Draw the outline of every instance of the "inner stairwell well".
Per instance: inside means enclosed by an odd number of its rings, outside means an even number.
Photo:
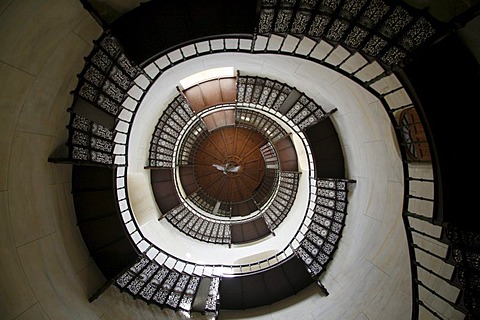
[[[71,110],[70,135],[67,157],[52,157],[51,162],[65,162],[80,166],[99,166],[112,173],[113,186],[88,186],[96,193],[116,189],[109,201],[115,200],[119,209],[118,222],[126,222],[127,234],[134,235],[142,228],[127,222],[135,220],[128,206],[126,174],[128,140],[132,122],[143,98],[156,80],[183,61],[222,52],[287,55],[314,62],[327,67],[357,83],[378,99],[384,107],[400,142],[400,150],[413,142],[402,142],[400,131],[402,127],[395,116],[404,109],[417,107],[418,99],[409,95],[411,88],[398,64],[429,42],[444,26],[414,10],[384,3],[383,9],[372,13],[373,3],[369,1],[355,6],[339,5],[334,9],[320,1],[316,6],[305,2],[286,2],[276,6],[266,0],[259,11],[258,29],[250,35],[223,36],[191,42],[166,51],[141,63],[131,61],[126,54],[138,59],[133,52],[138,49],[138,45],[128,47],[128,41],[122,42],[119,31],[123,27],[114,28],[98,41],[82,72]],[[473,233],[443,224],[442,218],[435,215],[438,210],[436,199],[439,189],[437,168],[421,165],[407,160],[403,166],[405,181],[403,213],[411,259],[413,295],[412,318],[431,316],[459,318],[475,314],[476,288],[467,276],[475,274],[475,263],[463,260],[462,253],[468,247],[466,255],[475,254],[474,240],[467,245],[465,239],[476,239]],[[112,279],[115,272],[124,277],[130,276],[138,282],[129,282],[133,294],[146,287],[139,287],[137,275],[146,284],[144,269],[136,266],[139,262],[123,264],[134,271],[120,272],[120,266],[106,277]],[[313,243],[306,240],[292,249],[305,264],[319,257],[318,250],[308,245]],[[194,297],[178,289],[160,304],[177,310],[182,299],[195,305]],[[84,236],[93,256],[100,250],[123,241],[125,233],[119,232],[104,244],[95,240],[88,242],[89,233]],[[140,238],[133,237],[127,252],[146,253],[148,257],[150,247]],[[389,17],[408,16],[406,25],[391,23]],[[314,151],[315,160],[331,161],[336,157],[331,158]],[[310,134],[318,141],[326,141],[317,135],[322,130],[315,130]],[[221,294],[211,298],[222,307]],[[243,306],[256,307],[259,300],[253,300]],[[88,230],[88,222],[82,222],[80,230]],[[102,212],[100,221],[111,216]],[[102,264],[99,258],[98,265],[108,267],[108,262]],[[266,274],[258,273],[264,283]],[[328,14],[338,18],[325,20]],[[77,200],[84,190],[78,189]],[[297,21],[310,21],[303,26]],[[224,297],[228,297],[229,290],[225,289]],[[234,286],[248,287],[248,283]],[[431,137],[427,135],[427,142],[432,142]],[[216,313],[217,309],[204,309]],[[316,168],[333,168],[320,165]],[[355,21],[350,26],[345,21]],[[234,304],[233,309],[242,307]],[[404,151],[399,151],[405,159]],[[188,279],[180,283],[189,283]],[[267,299],[266,304],[273,302]]]

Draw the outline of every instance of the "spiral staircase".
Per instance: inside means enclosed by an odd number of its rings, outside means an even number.
[[[193,59],[223,53],[258,55],[273,54],[308,60],[326,67],[354,81],[381,101],[394,128],[402,156],[405,184],[403,208],[403,220],[409,245],[412,282],[412,319],[449,318],[475,319],[479,317],[479,231],[470,207],[474,182],[462,171],[469,159],[452,152],[452,132],[462,132],[466,122],[452,123],[449,103],[468,105],[477,100],[478,70],[468,54],[450,49],[453,43],[459,45],[453,28],[478,14],[479,4],[452,22],[440,22],[425,12],[399,2],[375,0],[349,1],[266,0],[237,2],[225,1],[149,1],[108,23],[88,1],[81,2],[105,30],[84,62],[73,97],[66,148],[51,156],[49,162],[73,164],[72,190],[79,229],[92,257],[108,281],[89,300],[94,301],[108,288],[114,286],[122,292],[161,309],[168,309],[180,316],[200,314],[206,317],[221,317],[221,310],[240,310],[269,305],[300,292],[314,282],[322,294],[329,295],[321,279],[338,247],[348,210],[348,193],[358,182],[346,176],[344,158],[339,136],[333,120],[338,109],[323,107],[299,88],[283,82],[238,70],[234,77],[223,77],[195,84],[192,90],[179,88],[162,113],[153,129],[144,170],[148,170],[155,201],[159,209],[158,221],[172,226],[179,234],[210,245],[223,246],[229,250],[270,237],[281,237],[277,231],[294,207],[298,212],[297,193],[308,191],[308,200],[292,238],[279,252],[253,263],[211,264],[185,260],[163,249],[161,244],[145,236],[130,203],[128,179],[135,119],[158,80],[169,71]],[[240,200],[226,197],[230,193],[241,193],[240,189],[212,189],[227,173],[202,171],[199,153],[207,154],[202,143],[206,141],[218,150],[221,144],[212,143],[212,135],[226,128],[234,128],[233,141],[249,141],[248,132],[241,138],[241,130],[258,133],[264,139],[259,153],[268,166],[256,192]],[[407,157],[407,151],[419,145],[428,146],[431,158],[427,161]],[[432,169],[433,177],[418,177],[410,165],[420,162]],[[400,116],[404,110],[415,110],[420,122],[402,122]],[[439,263],[454,267],[450,276],[441,275],[433,266]],[[413,140],[410,129],[419,126],[424,135]],[[415,193],[416,185],[428,186],[429,195]],[[441,253],[434,252],[437,245],[447,248]],[[440,227],[440,234],[431,233],[432,227]],[[235,185],[248,183],[238,177]],[[456,61],[450,68],[445,61]],[[233,142],[222,145],[226,150]]]

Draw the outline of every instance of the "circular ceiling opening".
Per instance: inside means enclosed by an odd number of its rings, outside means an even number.
[[[232,203],[245,201],[253,198],[264,177],[266,168],[260,148],[262,146],[267,144],[267,140],[259,133],[250,129],[238,127],[223,127],[209,133],[208,135],[196,150],[194,158],[194,177],[199,187],[209,196],[219,201]]]

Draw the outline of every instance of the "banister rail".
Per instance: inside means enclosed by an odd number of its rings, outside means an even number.
[[[133,244],[150,258],[164,262],[171,260],[175,261],[174,265],[182,264],[184,268],[211,270],[211,274],[221,274],[225,276],[234,276],[240,274],[253,274],[269,268],[293,254],[300,245],[300,241],[295,236],[291,243],[282,249],[279,253],[255,263],[236,265],[210,264],[200,266],[164,252],[142,236],[129,203],[126,177],[129,137],[137,108],[156,79],[165,71],[187,60],[204,55],[225,52],[239,52],[257,54],[275,53],[305,59],[322,65],[332,69],[360,85],[375,96],[383,105],[390,119],[400,146],[405,178],[404,190],[403,217],[411,261],[412,285],[412,319],[418,319],[421,313],[425,312],[440,318],[438,310],[427,303],[428,298],[421,297],[419,286],[428,288],[429,298],[437,297],[457,312],[464,313],[463,302],[451,301],[436,292],[435,286],[420,280],[419,265],[424,266],[417,255],[418,251],[431,252],[417,240],[421,237],[427,238],[441,245],[446,245],[430,234],[414,227],[412,219],[420,220],[431,225],[441,228],[442,217],[441,204],[442,199],[441,186],[441,178],[438,172],[438,161],[435,150],[435,144],[419,102],[415,97],[414,92],[401,70],[396,68],[385,69],[360,53],[343,48],[346,53],[344,57],[336,61],[331,59],[335,50],[340,50],[341,46],[332,46],[323,56],[314,50],[322,43],[329,44],[319,39],[308,51],[302,45],[310,45],[312,40],[306,37],[287,40],[288,35],[281,36],[272,34],[252,35],[243,35],[220,35],[198,39],[180,44],[158,54],[142,64],[144,72],[134,80],[136,87],[123,104],[129,111],[121,114],[115,130],[114,139],[114,159],[119,210]],[[407,159],[405,148],[406,144],[400,131],[400,125],[396,116],[398,112],[413,107],[419,115],[432,156],[431,162],[428,166],[434,176],[415,175],[409,167],[416,164]],[[401,85],[384,92],[376,88],[376,84],[391,76],[395,77]],[[388,99],[402,91],[406,92],[412,101],[399,105]],[[422,183],[426,189],[431,189],[430,197],[411,193],[412,187],[417,187],[414,183]],[[280,46],[274,49],[269,48],[269,40],[271,36],[282,38]],[[431,204],[423,214],[416,211],[414,202]],[[359,57],[365,62],[361,65],[353,68],[348,64],[354,59]],[[366,68],[379,69],[378,73],[370,77],[364,77]],[[432,252],[439,259],[445,257]],[[187,47],[193,50],[187,55]],[[297,41],[293,46],[290,40]],[[301,226],[305,223],[306,214]],[[312,202],[311,195],[308,202]],[[167,62],[162,65],[160,61]]]
[[[221,270],[225,276],[229,275],[225,270],[232,272],[231,277],[237,272],[243,274],[249,274],[259,272],[263,270],[258,266],[267,264],[269,266],[274,262],[284,259],[286,254],[290,253],[293,254],[300,245],[301,241],[294,237],[294,240],[278,254],[253,264],[246,264],[237,266],[231,265],[205,265],[201,268],[206,268],[214,270]],[[359,67],[354,72],[350,73],[326,62],[325,60],[321,61],[316,58],[308,57],[289,52],[288,55],[298,56],[305,59],[313,60],[314,62],[321,63],[334,69],[358,83],[383,101],[389,95],[394,94],[400,89],[392,90],[385,94],[379,93],[371,86],[383,78],[388,72],[379,72],[379,78],[374,81],[369,81],[373,79],[362,80],[358,78],[359,72],[363,67]],[[125,222],[133,221],[135,228],[130,229],[133,239],[139,239],[138,245],[146,252],[154,248],[157,253],[150,258],[156,259],[160,255],[164,255],[168,257],[164,260],[173,259],[187,265],[191,263],[178,258],[161,251],[145,239],[141,240],[138,236],[140,230],[132,214],[128,213],[129,220]],[[157,70],[156,74],[149,73],[153,81],[166,70],[186,60],[176,61],[167,58],[168,63],[162,69],[156,61],[162,58],[159,54],[156,59],[152,59],[152,64]],[[236,52],[243,51],[240,47],[231,49],[224,48],[217,50],[219,52],[232,51]],[[182,46],[179,45],[176,49],[169,50],[165,55],[170,54],[176,50],[181,50]],[[218,37],[209,37],[209,42],[218,39]],[[191,57],[196,57],[201,53],[197,52],[196,54],[192,54]],[[191,46],[192,42],[183,44],[185,46]],[[127,211],[123,211],[122,215],[127,217]],[[341,63],[345,64],[348,59],[343,59]],[[207,53],[212,53],[216,51],[211,49]],[[253,49],[256,45],[252,42],[251,46]],[[268,53],[268,50],[264,51],[262,49],[262,53]],[[145,66],[145,70],[149,70],[149,66]],[[127,182],[125,176],[124,186]],[[302,229],[300,227],[296,234]],[[197,264],[194,269],[199,267]],[[208,47],[213,48],[210,44]],[[186,59],[188,57],[182,56]],[[334,50],[333,48],[330,53]]]
[[[223,35],[215,35],[202,37],[192,40],[182,42],[158,53],[141,63],[140,67],[144,68],[153,63],[160,58],[165,56],[170,59],[168,55],[173,52],[178,52],[181,58],[181,62],[187,60],[191,56],[186,55],[182,49],[192,46],[194,47],[196,57],[217,52],[222,52],[233,51],[237,52],[250,50],[250,46],[247,50],[241,44],[241,40],[252,40],[254,36],[253,34],[225,34]],[[223,42],[223,44],[221,48],[217,50],[212,45],[212,40],[219,40]],[[198,45],[207,42],[208,46],[208,50],[198,50]],[[227,46],[226,40],[233,40],[236,42],[236,46],[232,48]],[[172,67],[176,61],[170,60]]]
[[[432,203],[436,209],[440,198],[437,189],[439,181],[438,176],[432,177],[427,177],[411,175],[408,167],[412,162],[408,162],[405,152],[401,133],[398,131],[399,125],[394,115],[404,109],[416,107],[419,103],[412,97],[411,88],[405,85],[401,74],[398,69],[380,71],[377,76],[370,78],[362,78],[362,71],[370,66],[374,63],[365,58],[366,63],[350,72],[338,66],[346,66],[352,57],[359,54],[358,52],[350,53],[348,57],[344,58],[336,65],[326,60],[336,48],[332,48],[324,57],[320,59],[312,56],[300,55],[294,52],[283,52],[278,49],[274,51],[265,50],[266,46],[260,52],[254,50],[251,52],[255,54],[270,53],[283,54],[307,59],[326,66],[335,70],[359,84],[379,99],[384,106],[396,131],[397,138],[401,146],[400,150],[404,160],[405,186],[405,194],[410,195],[410,184],[418,182],[431,186],[433,190],[433,196],[429,197],[412,194],[405,198],[404,208],[410,208],[410,201],[425,202]],[[418,319],[421,312],[429,312],[434,309],[428,306],[419,296],[418,286],[415,281],[419,278],[417,271],[416,265],[419,261],[416,257],[414,244],[416,236],[412,235],[412,231],[409,218],[413,218],[420,219],[438,226],[440,219],[433,216],[429,217],[425,215],[417,214],[413,213],[413,209],[404,210],[405,213],[403,218],[406,230],[407,241],[412,244],[409,248],[412,264],[411,262],[412,279],[415,280],[412,289],[412,298],[414,307],[412,313],[412,319]],[[374,85],[383,79],[392,75],[399,78],[401,85],[386,92],[379,92]],[[388,98],[404,90],[413,98],[411,102],[400,105],[390,104]],[[428,124],[422,123],[427,134],[427,142],[432,149],[432,144],[431,139],[428,135]],[[435,168],[435,150],[430,150],[433,157],[431,167]],[[252,48],[255,48],[255,43],[252,43]],[[241,51],[241,47],[237,49],[236,52]],[[263,35],[254,37],[256,38],[263,37]],[[450,304],[453,308],[456,304]],[[434,208],[432,212],[437,212]],[[424,236],[428,237],[426,233]]]

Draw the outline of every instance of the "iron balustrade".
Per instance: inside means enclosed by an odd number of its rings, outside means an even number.
[[[396,95],[410,91],[401,84],[397,87],[384,92],[376,87],[383,81],[392,78],[397,79],[395,70],[385,67],[358,52],[350,51],[340,46],[334,46],[327,42],[321,41],[315,41],[307,37],[295,37],[288,35],[281,37],[283,45],[288,42],[287,38],[297,42],[293,47],[295,51],[285,52],[280,47],[275,50],[268,49],[269,38],[276,35],[256,35],[251,43],[251,50],[246,49],[247,45],[235,47],[232,51],[237,52],[248,52],[256,54],[269,53],[283,54],[309,60],[328,67],[347,77],[363,87],[379,99],[389,115],[393,126],[398,128],[398,124],[393,114],[407,108],[416,107],[416,102],[410,101],[400,105],[392,98]],[[417,319],[422,311],[434,315],[439,314],[427,302],[433,295],[420,296],[418,286],[416,281],[419,277],[416,265],[419,261],[416,257],[416,253],[414,248],[415,238],[412,233],[409,219],[415,219],[408,209],[408,200],[404,207],[404,215],[403,219],[410,250],[410,256],[412,263],[412,300],[413,305],[412,318]],[[425,183],[432,191],[435,187],[435,179],[415,176],[409,172],[409,164],[401,144],[402,156],[404,163],[404,174],[407,181],[413,181]],[[415,201],[425,201],[430,202],[436,198],[413,196]],[[237,268],[241,270],[247,269],[251,272],[255,272],[250,264]],[[402,136],[397,128],[396,133],[398,141],[402,144]],[[209,49],[202,54],[206,54],[225,51]],[[409,194],[410,187],[408,182],[405,186],[405,195]],[[283,250],[294,250],[295,246],[293,245]],[[202,52],[196,52],[193,57],[201,56]],[[455,308],[455,304],[449,304],[450,308]],[[172,62],[167,68],[174,67]],[[208,44],[208,48],[213,48],[212,44]],[[153,69],[147,65],[145,69]],[[342,57],[335,59],[336,55]],[[199,46],[193,45],[194,49]],[[235,269],[231,266],[226,268]],[[266,262],[270,260],[266,260],[259,263]],[[429,219],[430,224],[433,219]],[[212,40],[204,40],[209,42]]]
[[[424,12],[390,1],[262,1],[256,35],[224,35],[205,38],[180,44],[149,59],[141,66],[145,71],[143,92],[128,99],[131,113],[115,131],[114,162],[117,166],[117,192],[120,197],[119,207],[124,219],[131,222],[129,229],[133,234],[138,227],[129,209],[125,175],[126,171],[130,125],[143,94],[160,74],[180,63],[192,58],[219,52],[270,53],[281,54],[303,58],[329,67],[359,84],[380,100],[388,113],[400,145],[405,178],[404,190],[403,219],[410,250],[412,280],[412,319],[419,319],[420,310],[441,320],[445,316],[430,298],[437,297],[452,309],[458,309],[462,302],[453,304],[436,293],[432,284],[419,280],[421,269],[445,282],[449,279],[425,267],[415,251],[428,251],[421,239],[428,238],[430,244],[447,245],[444,235],[432,235],[432,227],[441,226],[441,217],[433,216],[438,198],[438,178],[434,169],[438,168],[437,160],[433,156],[431,164],[434,178],[415,175],[415,163],[407,159],[405,149],[410,143],[403,139],[394,113],[406,108],[421,108],[417,101],[398,105],[389,99],[400,91],[405,84],[386,92],[376,89],[375,85],[392,76],[396,78],[398,71],[394,65],[400,65],[420,48],[434,42],[443,35],[438,24],[432,19],[424,18]],[[459,235],[466,236],[459,231],[447,229],[451,241],[463,245]],[[89,2],[81,1],[86,8],[104,28],[106,24],[91,6],[85,6]],[[420,189],[429,191],[427,196],[418,196],[415,192]],[[425,296],[420,296],[419,287],[428,288]],[[463,24],[466,17],[462,16],[452,23]],[[435,156],[430,138],[427,134],[427,143]],[[436,255],[440,260],[447,260],[446,254]],[[456,253],[458,258],[460,263],[462,254]],[[420,224],[417,228],[417,223],[425,223],[427,228]],[[407,95],[413,91],[407,87]],[[474,298],[470,303],[479,303]],[[359,68],[358,61],[364,61]],[[453,252],[461,250],[454,247]],[[460,311],[467,314],[460,306]]]
[[[205,38],[180,45],[153,58],[143,66],[143,73],[133,80],[137,85],[129,91],[128,96],[122,104],[128,111],[120,115],[115,129],[114,142],[114,159],[113,164],[117,165],[117,191],[119,210],[133,243],[150,258],[162,262],[171,261],[183,271],[187,269],[197,270],[211,274],[229,276],[241,273],[254,273],[262,270],[264,266],[269,267],[287,258],[299,245],[293,243],[286,247],[278,254],[253,264],[231,265],[196,265],[163,252],[142,236],[129,204],[126,179],[126,172],[129,135],[136,111],[145,94],[153,83],[165,71],[189,59],[219,52],[239,52],[257,54],[270,53],[281,54],[306,59],[330,68],[347,77],[363,87],[379,99],[389,116],[399,142],[401,154],[404,161],[405,195],[403,218],[410,252],[412,279],[413,319],[418,319],[420,313],[425,312],[441,319],[438,304],[445,305],[460,312],[467,313],[455,299],[449,300],[436,291],[436,284],[420,280],[424,268],[419,269],[420,265],[424,266],[419,257],[419,250],[428,251],[422,237],[434,241],[436,245],[448,247],[443,238],[433,236],[427,231],[418,234],[412,226],[418,220],[434,227],[439,226],[438,219],[432,216],[433,207],[420,215],[416,211],[414,203],[435,205],[437,182],[435,175],[431,177],[415,176],[415,163],[407,160],[401,133],[398,128],[400,124],[396,120],[395,113],[410,107],[419,108],[417,101],[408,101],[403,104],[396,103],[394,97],[400,94],[410,95],[411,89],[404,85],[402,79],[398,79],[399,71],[394,68],[387,68],[358,52],[321,40],[317,40],[303,36],[297,37],[290,35],[230,35]],[[378,84],[390,78],[398,80],[399,86],[384,92]],[[429,196],[419,196],[410,192],[417,183],[422,184],[422,190],[430,190]],[[437,163],[433,157],[431,166],[433,173]],[[445,260],[446,254],[435,255]],[[427,141],[432,150],[432,145],[427,134]],[[287,51],[281,48],[292,48]],[[436,277],[443,281],[443,277]]]

